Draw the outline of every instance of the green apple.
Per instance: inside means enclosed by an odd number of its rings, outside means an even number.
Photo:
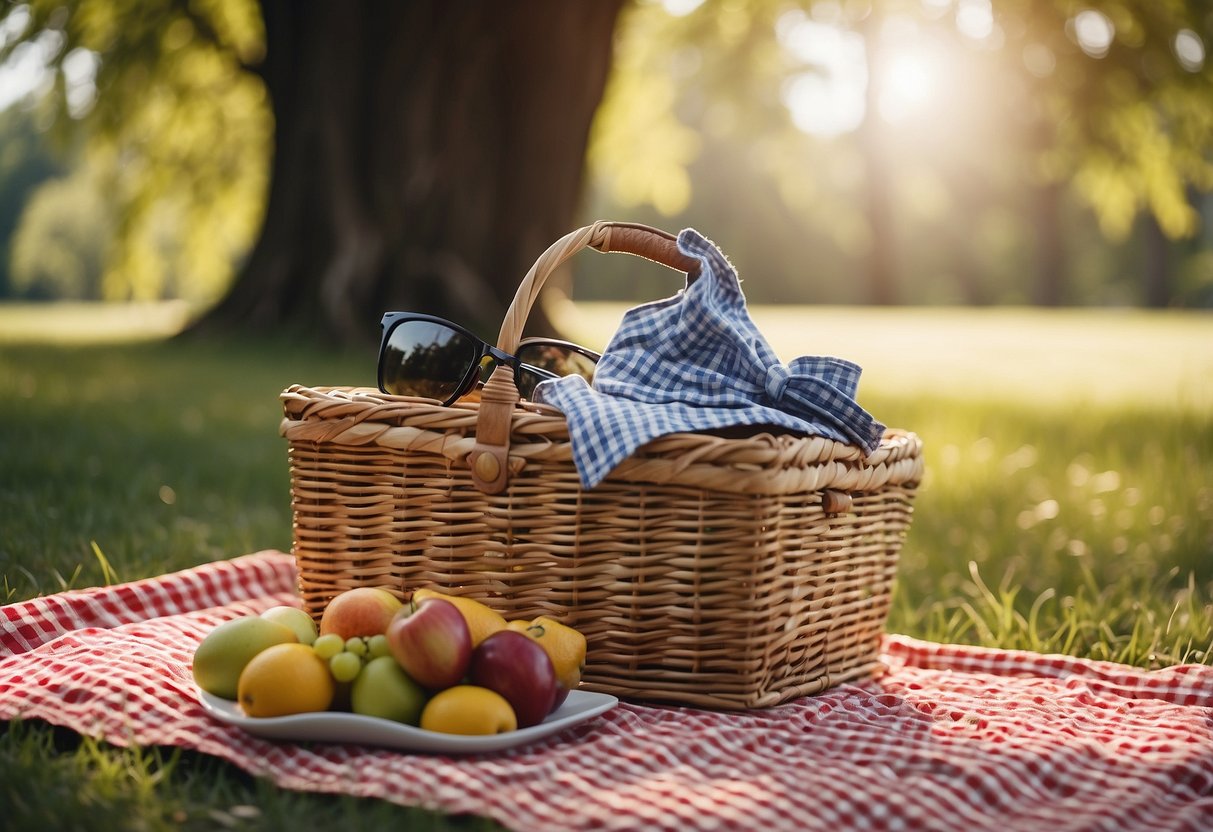
[[[281,605],[273,607],[262,612],[260,617],[285,625],[295,632],[299,642],[308,645],[313,645],[318,635],[318,628],[310,614],[300,608],[286,605]]]
[[[244,668],[253,657],[273,645],[299,641],[295,631],[280,623],[257,616],[248,616],[224,622],[213,629],[202,641],[194,653],[192,670],[195,681],[202,690],[225,699],[236,700],[239,677]]]
[[[404,671],[392,656],[381,656],[368,662],[354,681],[351,691],[351,710],[357,714],[378,717],[416,726],[427,698],[425,691]]]

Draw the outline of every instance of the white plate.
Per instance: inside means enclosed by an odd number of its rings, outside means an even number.
[[[199,691],[200,701],[206,711],[216,719],[262,737],[285,740],[351,743],[384,746],[403,750],[448,753],[479,753],[496,751],[521,745],[548,736],[605,712],[617,703],[617,697],[593,692],[571,691],[562,706],[537,725],[501,734],[481,736],[466,736],[434,732],[384,719],[334,711],[319,712],[277,717],[253,718],[245,715],[237,703]]]

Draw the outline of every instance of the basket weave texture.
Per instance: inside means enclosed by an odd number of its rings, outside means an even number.
[[[511,620],[548,615],[582,631],[589,645],[582,687],[627,698],[727,709],[765,707],[880,672],[878,656],[901,544],[910,523],[912,498],[922,475],[921,443],[911,432],[889,431],[874,454],[824,438],[762,433],[668,435],[642,446],[592,489],[581,488],[564,416],[552,407],[520,402],[511,371],[502,365],[483,387],[479,401],[444,407],[432,400],[387,395],[368,388],[292,386],[283,392],[283,436],[288,440],[296,557],[305,604],[315,617],[338,592],[361,586],[384,586],[404,598],[423,585],[482,600]],[[600,221],[568,234],[548,247],[525,276],[505,317],[496,346],[513,355],[540,288],[557,267],[583,248],[639,255],[698,279],[699,261],[679,251],[674,236],[644,226]]]
[[[296,557],[306,606],[316,616],[336,593],[361,585],[387,586],[403,598],[422,585],[481,599],[510,619],[549,615],[579,629],[590,643],[583,688],[630,698],[726,709],[768,706],[879,672],[878,647],[885,626],[900,545],[909,526],[914,489],[922,474],[921,444],[914,434],[890,430],[876,453],[867,459],[854,447],[819,438],[761,434],[741,439],[682,433],[654,441],[628,459],[594,490],[582,490],[567,440],[567,423],[557,410],[520,403],[512,423],[509,488],[497,495],[477,490],[465,461],[475,442],[478,403],[442,407],[431,401],[390,396],[369,389],[292,387],[283,392],[283,435],[288,439]],[[844,492],[853,498],[849,512],[826,513],[822,494]]]

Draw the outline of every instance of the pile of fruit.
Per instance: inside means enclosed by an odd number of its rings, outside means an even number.
[[[365,587],[339,593],[324,609],[318,626],[302,608],[282,606],[220,624],[203,639],[194,654],[193,675],[199,687],[210,694],[237,702],[248,717],[268,717],[328,710],[346,710],[446,733],[473,735],[494,734],[540,724],[579,685],[586,654],[586,639],[574,629],[544,616],[528,621],[509,621],[479,601],[419,588],[406,605],[385,589]]]

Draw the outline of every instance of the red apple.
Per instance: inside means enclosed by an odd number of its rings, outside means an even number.
[[[488,636],[472,654],[469,674],[471,683],[495,691],[507,700],[515,712],[519,729],[538,724],[551,712],[557,693],[557,682],[554,667],[545,650],[531,638],[513,630],[503,630]]]
[[[437,690],[458,684],[466,674],[472,652],[471,634],[463,615],[455,605],[440,599],[432,599],[413,609],[411,605],[403,607],[393,618],[386,632],[389,647],[398,664],[419,684],[431,690]]]
[[[398,598],[385,589],[369,587],[359,587],[342,592],[333,598],[323,610],[319,627],[319,635],[335,633],[346,639],[357,636],[368,637],[384,633],[393,617],[404,605]]]

